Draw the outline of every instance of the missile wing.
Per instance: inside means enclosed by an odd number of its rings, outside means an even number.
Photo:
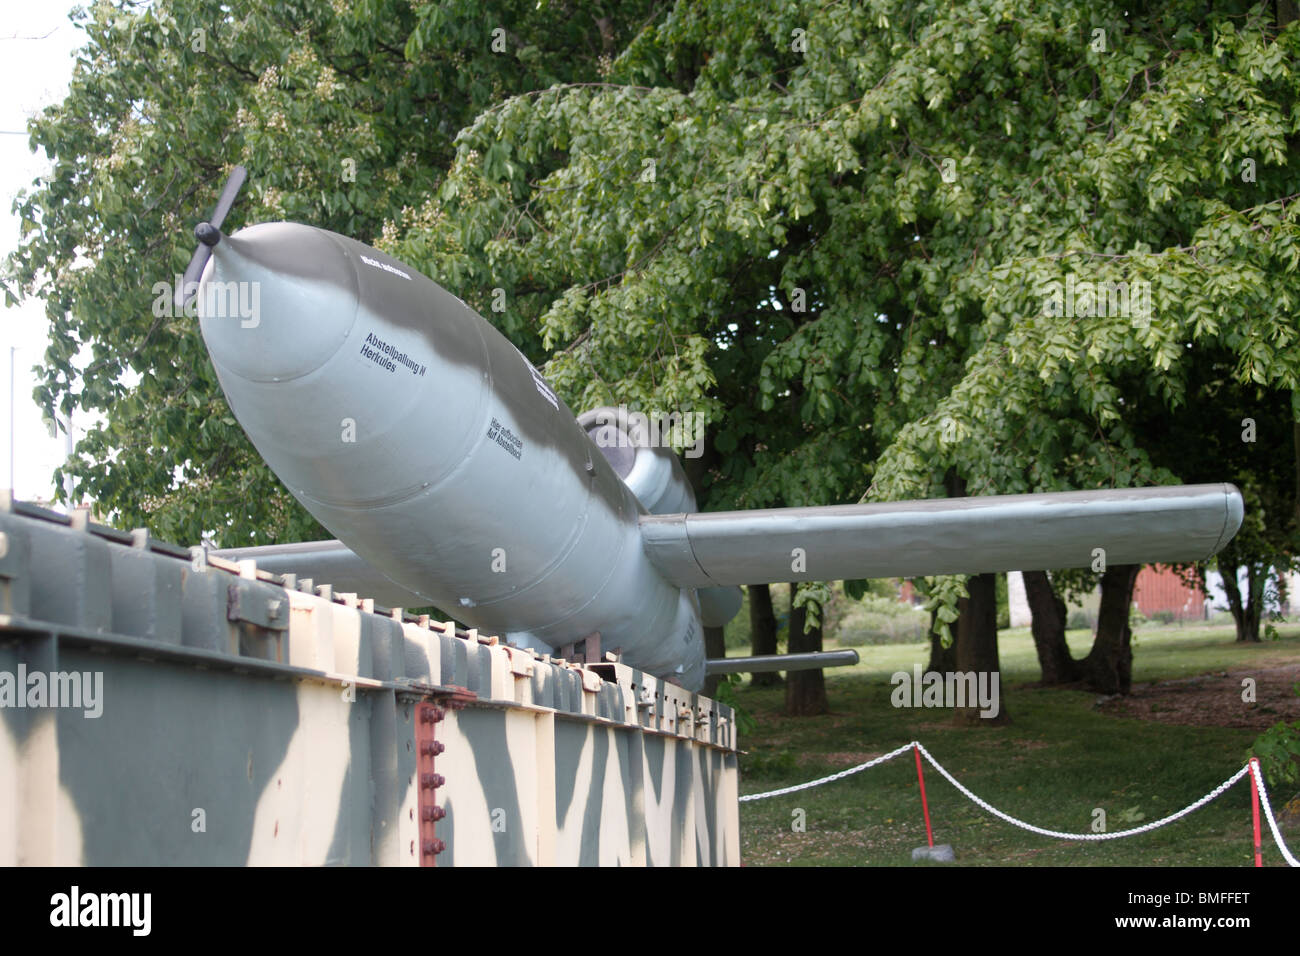
[[[1243,520],[1241,493],[1230,483],[1206,485],[956,498],[856,505],[650,516],[640,519],[645,548],[659,571],[680,586],[697,587],[807,580],[827,580],[1088,567],[1096,564],[1177,563],[1209,558],[1231,540]]]
[[[362,559],[342,542],[337,540],[319,541],[212,550],[212,555],[232,561],[253,560],[260,569],[277,574],[294,574],[301,578],[309,578],[318,584],[330,584],[336,591],[354,593],[391,608],[414,608],[426,606],[430,600],[395,583]]]
[[[298,223],[261,223],[225,236],[218,227],[244,175],[239,170],[223,193],[215,218],[195,229],[199,243],[178,298],[196,298],[201,332],[229,406],[260,454],[294,496],[339,540],[228,552],[403,606],[434,605],[467,624],[546,651],[598,635],[603,648],[620,650],[626,663],[695,690],[705,678],[702,626],[724,620],[739,606],[736,584],[1092,565],[1100,548],[1109,563],[1189,560],[1207,557],[1229,540],[1242,520],[1242,497],[1231,485],[1016,496],[699,515],[682,471],[664,450],[600,439],[626,422],[575,417],[535,367],[497,330],[456,297],[411,267],[353,239]]]

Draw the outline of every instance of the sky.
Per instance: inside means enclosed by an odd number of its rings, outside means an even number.
[[[66,95],[75,50],[84,44],[84,35],[69,22],[68,13],[74,5],[60,2],[37,3],[0,0],[0,249],[0,259],[6,256],[18,245],[19,219],[10,211],[16,194],[49,168],[43,153],[32,153],[25,130],[27,119],[44,107],[60,101]],[[27,500],[50,499],[54,491],[52,476],[66,454],[64,435],[52,438],[31,395],[38,381],[30,368],[41,362],[48,339],[43,303],[29,300],[20,306],[0,311],[0,450],[0,487],[12,487],[17,497]],[[74,418],[74,436],[80,438],[83,419]],[[14,349],[14,376],[10,375],[10,351]]]

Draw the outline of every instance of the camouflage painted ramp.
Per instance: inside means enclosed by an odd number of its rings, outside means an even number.
[[[0,502],[0,865],[325,865],[733,865],[739,862],[737,766],[730,709],[616,662],[579,666],[399,611],[377,613],[372,602],[255,568],[192,555],[189,551],[5,499]]]

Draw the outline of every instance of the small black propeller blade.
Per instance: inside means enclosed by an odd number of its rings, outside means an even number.
[[[239,191],[247,178],[247,169],[241,165],[236,165],[227,180],[209,221],[212,227],[219,229],[234,202]]]
[[[239,191],[247,178],[247,169],[241,165],[237,165],[232,170],[209,220],[195,226],[194,234],[199,243],[185,271],[181,284],[175,291],[175,305],[182,310],[197,291],[197,284],[210,257],[212,249],[222,238],[220,226],[233,205]]]

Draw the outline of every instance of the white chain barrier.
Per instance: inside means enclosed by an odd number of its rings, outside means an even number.
[[[1250,764],[1244,766],[1213,790],[1186,807],[1161,819],[1136,827],[1112,833],[1071,833],[1046,829],[1022,821],[998,809],[979,797],[958,781],[916,740],[888,753],[838,773],[801,784],[766,792],[741,796],[739,802],[750,802],[784,795],[808,789],[841,779],[886,762],[915,748],[939,773],[961,793],[986,811],[1010,824],[1043,836],[1072,840],[1099,841],[1123,838],[1154,830],[1180,819],[1216,799],[1251,772]],[[1274,840],[1287,863],[1293,867],[1300,866],[1285,844],[1274,818],[1261,774],[1252,775]]]
[[[1294,867],[1300,867],[1300,863],[1291,853],[1282,838],[1273,814],[1266,790],[1264,786],[1262,773],[1256,773],[1254,777],[1262,808],[1265,814],[1272,835],[1279,849],[1289,866]]]
[[[759,794],[752,794],[739,797],[739,802],[753,801],[780,796],[814,787],[844,778],[883,763],[912,749],[914,745],[910,743],[889,753],[873,759],[859,765],[826,777],[821,778],[801,784]]]

